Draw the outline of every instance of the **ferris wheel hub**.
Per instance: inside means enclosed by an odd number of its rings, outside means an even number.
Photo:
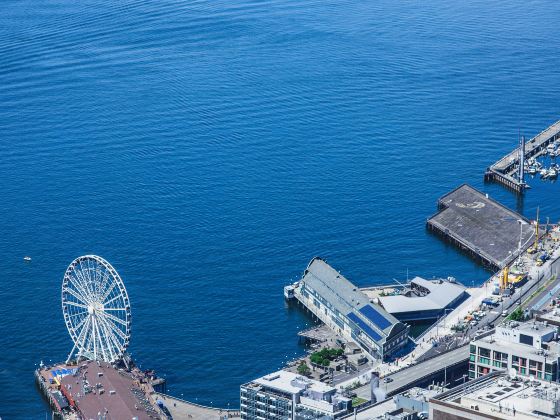
[[[88,314],[90,314],[91,315],[96,313],[103,312],[104,311],[104,307],[103,303],[98,302],[94,302],[87,306]]]

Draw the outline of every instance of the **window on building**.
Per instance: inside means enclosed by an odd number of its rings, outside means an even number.
[[[490,358],[490,350],[482,347],[479,347],[479,356],[485,357],[486,358]]]
[[[521,366],[526,367],[527,363],[527,359],[513,355],[512,358],[512,365],[515,366]]]

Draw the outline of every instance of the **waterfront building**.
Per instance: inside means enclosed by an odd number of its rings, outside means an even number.
[[[560,418],[560,389],[558,384],[524,378],[508,374],[503,371],[496,371],[432,397],[429,401],[429,418],[433,420],[446,420],[455,419],[459,420],[506,419],[527,420]]]
[[[309,264],[301,280],[292,286],[288,286],[292,294],[308,309],[335,332],[348,340],[356,343],[367,353],[377,359],[385,359],[397,354],[408,342],[409,326],[402,323],[367,296],[341,274],[320,258],[316,257]]]
[[[399,293],[384,295],[379,295],[378,299],[380,304],[386,311],[394,316],[401,321],[414,321],[434,319],[438,318],[444,315],[446,311],[450,311],[467,298],[468,294],[465,287],[451,279],[427,280],[420,277],[415,277],[403,289],[397,289]],[[370,295],[366,290],[365,294]]]
[[[315,419],[330,420],[342,417],[351,407],[351,399],[337,393],[337,389],[318,381],[307,378],[291,372],[281,370],[254,380],[241,386],[240,391],[240,414],[242,419],[253,420],[265,419],[294,420]]]
[[[522,323],[511,321],[508,323],[497,327],[494,334],[471,341],[470,348],[469,377],[476,378],[497,370],[508,370],[513,368],[518,375],[551,381],[558,381],[560,360],[560,346],[557,340],[558,336],[556,327],[543,322],[533,321]]]

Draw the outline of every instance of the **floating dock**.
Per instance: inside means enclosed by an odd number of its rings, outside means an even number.
[[[511,210],[467,184],[463,184],[438,200],[438,213],[427,220],[427,228],[440,235],[490,268],[499,270],[508,265],[522,252],[531,246],[534,242],[535,229],[531,222],[522,215]]]
[[[556,140],[560,138],[560,121],[558,121],[534,137],[523,145],[521,145],[489,167],[485,172],[484,179],[487,182],[497,182],[518,193],[522,193],[528,186],[524,181],[523,176],[519,176],[520,160],[525,160],[538,157],[546,152],[546,148]],[[524,149],[524,153],[519,152]]]

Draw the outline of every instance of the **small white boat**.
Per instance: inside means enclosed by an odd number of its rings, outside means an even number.
[[[33,259],[29,256],[25,256],[23,259],[26,261],[30,261]]]
[[[554,144],[549,144],[546,149],[549,154],[551,154],[555,153],[555,149],[556,149]]]
[[[542,168],[540,171],[540,176],[543,177],[543,178],[548,176],[548,170],[546,168]]]
[[[535,166],[531,166],[530,168],[529,166],[528,172],[529,174],[534,175],[537,173],[537,168]]]
[[[558,175],[558,171],[554,168],[551,168],[548,172],[548,178],[552,179],[556,179]]]

